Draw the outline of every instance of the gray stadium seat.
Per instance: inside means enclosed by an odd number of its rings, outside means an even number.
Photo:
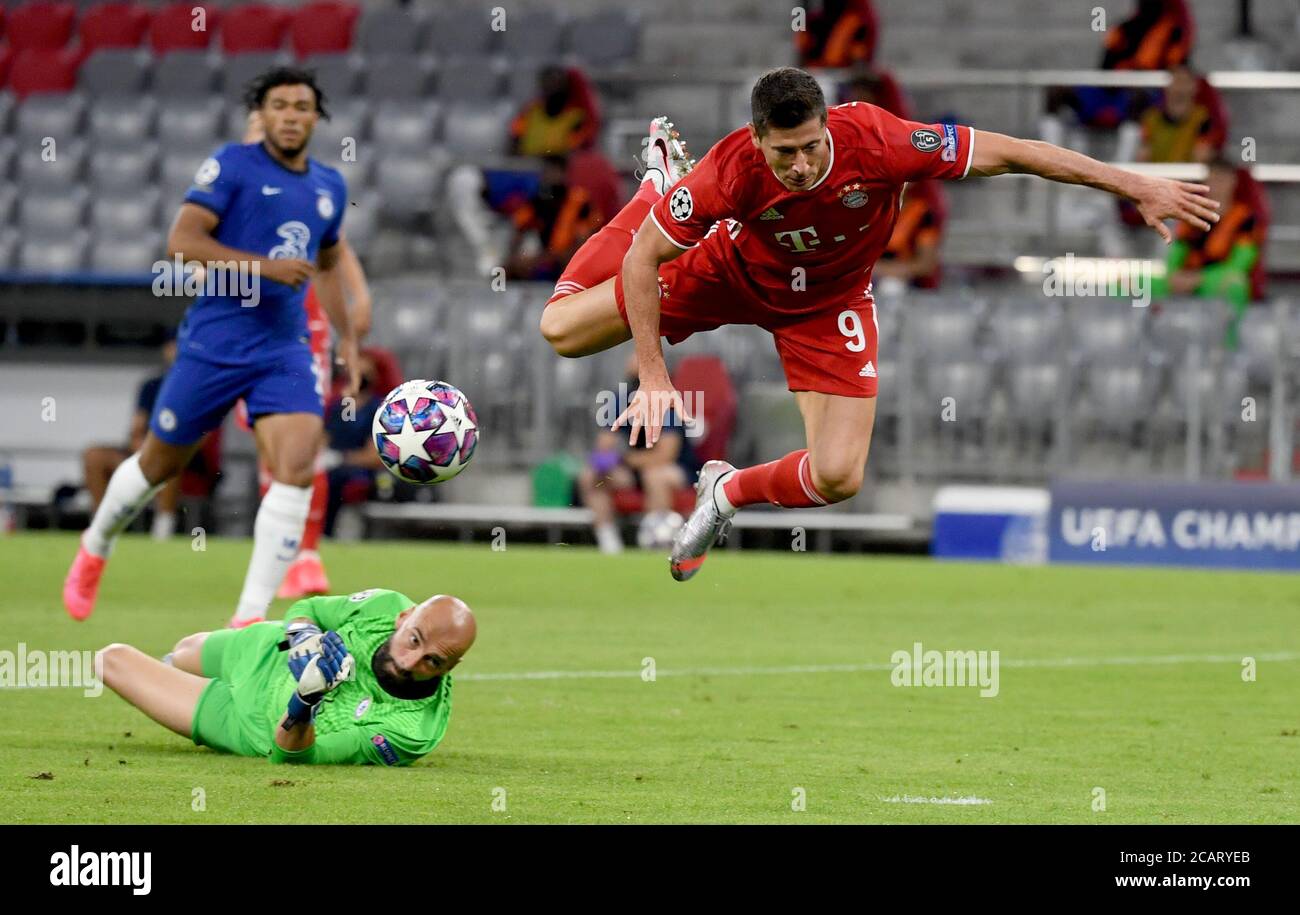
[[[157,157],[155,146],[151,140],[135,149],[96,149],[89,166],[88,179],[96,194],[109,191],[132,190],[146,186],[153,181]]]
[[[639,25],[637,19],[631,14],[619,11],[607,11],[592,14],[575,20],[568,31],[567,51],[592,66],[604,66],[632,63],[636,59],[639,42]]]
[[[138,145],[142,138],[153,136],[156,106],[152,97],[143,95],[134,97],[111,96],[99,99],[90,105],[88,113],[90,139],[95,149],[112,148],[130,148]]]
[[[13,164],[17,156],[17,141],[9,136],[0,136],[0,183],[9,177],[13,168]]]
[[[506,75],[506,83],[505,96],[517,107],[539,95],[538,75],[541,66],[533,66],[525,61],[510,67]]]
[[[360,79],[360,70],[353,55],[345,53],[315,55],[302,60],[302,66],[316,73],[317,80],[326,97],[327,107],[349,98],[357,93]]]
[[[956,420],[959,425],[964,420],[984,417],[989,409],[993,387],[993,368],[985,361],[944,361],[926,365],[922,373],[928,397],[926,412],[933,411],[933,416],[940,417],[940,406],[944,398],[952,397],[956,400]]]
[[[1247,395],[1248,385],[1246,364],[1241,360],[1232,360],[1217,370],[1209,363],[1202,363],[1194,373],[1195,382],[1199,387],[1200,408],[1203,416],[1220,419],[1240,413],[1242,399]],[[1173,366],[1169,384],[1171,402],[1181,418],[1186,415],[1189,405],[1191,390],[1184,366]]]
[[[918,304],[907,310],[907,333],[919,358],[942,359],[952,356],[970,355],[976,346],[982,320],[979,311],[975,307],[924,305]]]
[[[121,49],[102,49],[91,55],[81,66],[78,73],[78,85],[86,93],[93,96],[119,96],[138,97],[144,90],[148,79],[151,60],[149,56],[135,50]]]
[[[431,20],[427,38],[427,46],[442,55],[482,56],[492,52],[499,34],[493,33],[490,8],[480,7],[438,11]],[[507,31],[513,26],[507,13],[506,27]]]
[[[205,158],[204,153],[184,152],[177,153],[164,153],[159,174],[161,191],[163,196],[162,203],[163,208],[175,208],[180,206],[187,191],[193,183],[194,176]]]
[[[202,98],[211,96],[216,89],[217,70],[212,59],[206,51],[173,51],[160,58],[154,65],[153,90],[156,95],[163,97],[177,97]]]
[[[344,148],[343,141],[347,138],[352,138],[358,157],[363,151],[363,142],[368,135],[370,102],[363,99],[352,99],[335,103],[331,102],[328,107],[331,115],[330,120],[318,120],[313,133],[309,149],[310,154],[320,161],[333,167],[339,168]]]
[[[421,47],[425,37],[426,20],[408,9],[396,8],[368,8],[362,15],[358,30],[357,47],[368,55],[412,53]]]
[[[502,82],[500,70],[487,61],[480,59],[455,58],[444,61],[437,74],[438,96],[448,105],[454,104],[491,101],[499,95]]]
[[[376,173],[376,186],[380,196],[382,212],[398,218],[408,218],[430,212],[434,205],[434,200],[441,176],[438,168],[427,157],[417,154],[390,154],[380,158]]]
[[[422,100],[430,96],[434,62],[432,57],[426,54],[388,53],[370,59],[365,82],[365,92],[369,98],[376,101],[389,100]]]
[[[563,23],[552,9],[542,8],[528,11],[510,12],[507,19],[506,28],[502,36],[504,54],[513,66],[523,61],[549,62],[558,60],[562,53]]]
[[[329,161],[319,154],[329,147],[317,147],[313,142],[313,153],[319,161],[339,171],[345,181],[350,198],[362,192],[373,183],[374,159],[367,146],[359,147],[356,161]]]
[[[19,202],[19,227],[25,236],[56,236],[71,233],[84,225],[87,196],[85,189],[81,187],[25,191]]]
[[[6,135],[10,129],[10,123],[13,113],[14,103],[12,95],[6,91],[0,91],[0,136]]]
[[[255,78],[270,68],[290,63],[290,58],[286,55],[276,52],[258,52],[232,55],[222,59],[220,68],[222,75],[222,92],[225,99],[232,102],[241,100],[247,85]]]
[[[386,101],[380,103],[374,112],[372,126],[375,142],[386,151],[425,151],[432,145],[437,132],[439,107],[438,103],[425,101]]]
[[[151,232],[143,235],[126,238],[104,236],[96,239],[91,248],[89,262],[90,269],[99,272],[118,274],[129,274],[150,273],[155,262],[165,257],[165,245],[163,239]]]
[[[18,231],[10,227],[0,228],[0,271],[14,269],[19,239]]]
[[[63,94],[37,94],[29,96],[17,109],[15,116],[15,133],[20,145],[39,143],[46,137],[53,137],[58,145],[80,136],[82,131],[82,119],[86,99],[79,93]]]
[[[14,220],[14,213],[17,203],[18,195],[14,185],[6,183],[0,183],[0,226],[9,227]]]
[[[997,345],[1005,352],[1014,356],[1029,357],[1048,357],[1056,354],[1064,341],[1065,331],[1064,314],[1058,303],[1048,300],[1040,299],[1027,302],[1010,302],[1003,305],[994,318]]]
[[[350,244],[360,254],[365,252],[376,231],[379,205],[378,196],[372,192],[359,194],[353,194],[344,218],[343,231]]]
[[[1055,417],[1061,406],[1061,386],[1065,383],[1061,366],[1055,363],[1014,363],[1007,368],[1007,389],[1013,421],[1025,424],[1037,424]]]
[[[1144,323],[1148,309],[1135,308],[1127,301],[1095,298],[1074,300],[1068,304],[1069,334],[1076,358],[1084,360],[1129,356],[1141,347],[1144,337]]]
[[[1159,377],[1149,366],[1139,362],[1123,362],[1104,360],[1090,365],[1085,369],[1087,396],[1084,402],[1087,408],[1103,427],[1118,430],[1126,429],[1136,421],[1148,419],[1154,414],[1161,392],[1158,385]]]
[[[103,193],[95,195],[90,204],[90,224],[98,233],[110,236],[125,237],[142,234],[153,229],[158,223],[158,213],[160,193],[157,188],[143,187],[130,192]]]
[[[464,156],[503,155],[508,151],[507,135],[510,110],[508,101],[493,106],[469,105],[452,106],[447,109],[444,126],[444,143],[452,153]]]
[[[85,259],[87,234],[84,229],[58,238],[46,239],[23,238],[19,245],[17,264],[18,269],[35,273],[64,273],[73,272],[83,269]]]
[[[16,177],[25,194],[29,189],[48,188],[58,190],[65,189],[77,183],[81,177],[85,156],[84,143],[80,141],[66,141],[56,143],[53,161],[43,160],[40,145],[33,145],[26,148],[20,147],[17,154]]]
[[[210,152],[224,143],[239,137],[228,137],[224,132],[224,117],[225,107],[221,99],[214,97],[207,99],[163,99],[159,107],[157,125],[157,137],[162,148],[171,151],[181,150]]]

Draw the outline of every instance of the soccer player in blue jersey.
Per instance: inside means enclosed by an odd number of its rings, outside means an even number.
[[[93,611],[100,580],[115,539],[159,489],[186,465],[205,433],[219,426],[236,400],[245,399],[261,453],[267,457],[273,479],[255,519],[253,553],[232,624],[241,625],[262,619],[299,545],[309,507],[315,457],[323,431],[321,395],[325,382],[314,369],[302,299],[309,279],[338,335],[337,357],[350,375],[346,395],[357,389],[358,347],[340,287],[338,261],[347,186],[338,172],[308,157],[306,150],[316,121],[325,114],[323,96],[310,71],[276,67],[256,79],[249,88],[248,105],[260,112],[266,135],[262,143],[228,144],[202,163],[171,228],[166,254],[205,266],[205,291],[189,309],[178,333],[178,355],[158,395],[142,449],[118,466],[82,542],[64,584],[64,605],[73,619],[85,619]]]

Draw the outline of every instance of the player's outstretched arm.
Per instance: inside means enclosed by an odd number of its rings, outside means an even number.
[[[315,289],[322,308],[328,316],[338,335],[337,358],[348,373],[348,384],[343,396],[354,396],[359,389],[360,375],[360,363],[358,339],[354,331],[343,289],[343,272],[340,267],[343,242],[341,237],[336,245],[321,248],[318,255],[319,270],[315,282]]]
[[[635,445],[643,429],[648,444],[653,445],[659,440],[664,418],[669,411],[675,410],[684,423],[688,418],[680,395],[673,386],[662,351],[659,328],[660,316],[658,266],[682,254],[682,249],[670,241],[647,215],[623,260],[622,276],[627,316],[637,352],[639,386],[628,407],[614,422],[613,429],[630,426],[629,442]]]
[[[344,235],[339,238],[339,269],[343,293],[349,308],[352,328],[358,340],[364,340],[369,334],[372,323],[372,299],[364,270],[354,250]]]
[[[1093,187],[1131,200],[1148,225],[1155,229],[1168,244],[1174,238],[1163,220],[1174,217],[1204,231],[1219,219],[1219,202],[1208,198],[1208,186],[1139,174],[1108,165],[1076,152],[1041,141],[1019,139],[996,133],[976,130],[974,134],[974,149],[970,175],[991,176],[1009,173],[1033,174],[1057,182]]]

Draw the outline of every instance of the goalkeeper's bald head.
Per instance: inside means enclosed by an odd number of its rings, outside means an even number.
[[[440,678],[457,665],[472,645],[476,636],[476,624],[472,611],[461,599],[448,595],[436,595],[399,613],[395,621],[396,629],[390,640],[376,651],[372,660],[372,669],[386,691],[400,698],[422,698],[435,692]]]

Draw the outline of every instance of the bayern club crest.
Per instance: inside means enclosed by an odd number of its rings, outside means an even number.
[[[413,484],[430,484],[446,481],[457,475],[471,460],[478,442],[478,424],[472,405],[459,389],[443,381],[412,380],[399,385],[386,396],[372,423],[373,440],[382,463],[398,478]]]

